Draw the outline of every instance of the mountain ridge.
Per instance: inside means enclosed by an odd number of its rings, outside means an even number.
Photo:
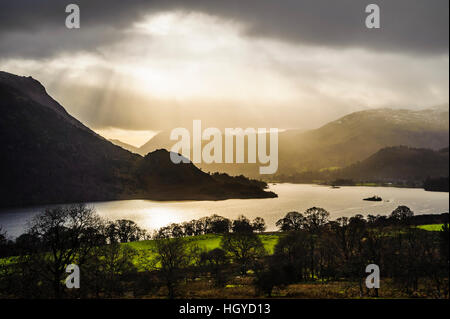
[[[435,150],[423,148],[413,148],[405,146],[395,146],[381,149],[362,161],[359,161],[344,168],[303,172],[291,177],[293,182],[308,183],[314,181],[327,184],[338,185],[373,184],[390,185],[414,187],[424,187],[426,181],[439,181],[445,177],[448,182],[449,170],[449,154],[448,147],[440,150]]]
[[[277,196],[272,192],[267,192],[251,183],[246,184],[232,183],[234,187],[217,180],[195,167],[192,163],[186,164],[180,163],[177,173],[170,164],[159,168],[168,170],[158,175],[145,171],[145,167],[150,168],[154,158],[159,158],[159,162],[170,161],[168,151],[153,152],[144,157],[117,146],[97,134],[67,113],[64,108],[47,94],[42,84],[30,77],[22,77],[2,72],[0,78],[0,142],[5,152],[0,167],[2,179],[0,183],[0,191],[3,197],[0,207],[8,207],[86,201],[125,199],[155,199],[159,200],[192,199],[207,199],[214,200],[232,198],[267,198]],[[187,173],[195,170],[194,177],[175,187],[169,187],[165,179],[180,181],[180,172]],[[149,182],[150,175],[155,178]]]
[[[139,153],[139,148],[130,144],[120,141],[122,140],[116,139],[108,139],[110,142],[114,144],[123,148],[124,149],[136,154],[143,155]]]
[[[318,128],[306,131],[289,130],[279,133],[279,170],[274,176],[262,176],[269,181],[279,181],[288,180],[288,176],[307,171],[311,171],[336,167],[343,168],[365,159],[383,148],[403,145],[416,148],[429,148],[437,150],[449,145],[449,137],[448,104],[438,106],[420,110],[382,108],[355,112],[345,115]],[[258,164],[234,164],[216,163],[208,164],[200,163],[199,167],[206,171],[221,171],[236,175],[242,174],[252,177],[258,176]],[[175,142],[169,140],[169,131],[163,131],[156,135],[138,149],[138,153],[145,155],[149,151],[159,148],[170,149]]]
[[[392,182],[397,180],[412,181],[417,181],[421,182],[428,178],[448,177],[449,173],[448,165],[449,161],[449,155],[448,148],[442,149],[437,151],[424,148],[412,148],[405,146],[383,148],[365,160],[351,165],[341,170],[341,177],[345,177],[359,180],[363,179],[373,181],[381,181]]]

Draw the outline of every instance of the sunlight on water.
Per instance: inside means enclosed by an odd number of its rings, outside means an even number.
[[[380,187],[342,187],[336,190],[326,186],[299,184],[277,184],[269,187],[278,194],[279,198],[257,199],[235,199],[220,201],[172,201],[166,202],[143,200],[127,200],[91,203],[100,215],[110,220],[121,219],[131,219],[143,228],[153,230],[174,222],[178,223],[216,214],[232,219],[242,214],[251,219],[258,217],[263,217],[267,225],[267,231],[276,230],[275,223],[288,212],[294,210],[302,212],[311,207],[316,206],[324,208],[330,212],[332,220],[342,216],[351,216],[359,213],[364,215],[373,214],[389,215],[398,205],[405,205],[409,207],[417,214],[443,213],[449,211],[449,193],[437,192],[429,192],[419,189]],[[0,223],[11,237],[17,236],[24,232],[27,221],[44,207],[31,207],[33,208],[6,210],[0,211]],[[368,202],[361,199],[375,195],[383,198],[382,202]]]

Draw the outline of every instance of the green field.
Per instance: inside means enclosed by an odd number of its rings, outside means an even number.
[[[220,244],[222,235],[216,234],[208,234],[206,235],[201,235],[189,237],[183,237],[182,239],[188,242],[190,247],[198,247],[203,250],[209,251],[216,248],[220,248]],[[283,233],[265,233],[258,235],[260,238],[268,254],[273,254],[275,245],[276,245],[280,237],[283,236]],[[138,251],[138,253],[144,253],[148,257],[149,257],[145,252],[150,253],[150,257],[153,255],[154,249],[154,240],[146,240],[143,241],[124,243],[122,245],[128,246]],[[429,231],[441,231],[443,224],[430,224],[426,225],[420,225],[416,227],[423,229]],[[135,258],[135,263],[138,267],[140,262],[139,258]]]
[[[215,234],[208,234],[206,235],[201,235],[189,237],[183,237],[183,240],[187,241],[190,245],[199,247],[208,251],[220,247],[220,242],[223,235]],[[266,250],[269,254],[273,254],[275,245],[276,245],[280,237],[283,236],[283,233],[266,233],[258,235],[263,243]],[[146,250],[152,250],[154,247],[154,240],[146,240],[144,241],[132,242],[121,244],[123,245],[127,245],[139,251]],[[420,225],[416,227],[423,229],[429,231],[441,231],[443,224],[429,224],[425,225]]]
[[[206,235],[202,235],[190,237],[184,237],[183,240],[188,241],[190,245],[198,247],[209,251],[220,247],[220,243],[222,235],[214,234],[208,234]],[[258,234],[265,248],[269,254],[273,254],[274,248],[279,239],[282,234],[280,233],[269,233],[265,234]],[[154,240],[147,240],[146,241],[142,241],[126,243],[122,245],[127,245],[139,251],[146,250],[151,250],[154,246]]]
[[[193,247],[198,247],[203,250],[209,251],[220,247],[222,235],[216,234],[209,234],[205,235],[201,235],[189,237],[183,237],[183,240],[189,242],[189,245]],[[268,233],[258,234],[258,236],[261,240],[268,254],[273,254],[275,246],[278,242],[279,238],[285,234],[281,233],[277,233]],[[145,240],[141,241],[122,243],[121,245],[130,247],[136,250],[138,254],[143,253],[148,256],[145,252],[149,253],[153,256],[154,248],[154,240]],[[441,231],[443,224],[429,224],[425,225],[419,225],[418,228],[430,231]],[[4,263],[5,265],[15,261],[15,257],[7,257],[5,258],[0,258],[0,264]],[[135,264],[140,265],[139,257],[135,257]]]
[[[136,250],[138,254],[134,258],[133,262],[138,269],[140,271],[144,270],[143,262],[145,263],[154,259],[154,240],[145,240],[143,241],[124,243],[122,245],[131,247]],[[182,239],[188,242],[190,247],[198,247],[203,250],[209,251],[220,247],[222,235],[216,234],[208,234],[206,235],[201,235],[189,237],[183,237]],[[261,240],[268,254],[273,254],[275,245],[276,245],[282,233],[267,233],[257,235]],[[156,267],[160,267],[157,263]]]
[[[423,229],[429,231],[441,231],[442,229],[443,224],[428,224],[426,225],[421,225],[417,226],[418,228]]]

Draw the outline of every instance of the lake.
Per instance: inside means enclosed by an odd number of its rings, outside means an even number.
[[[415,214],[440,213],[449,212],[449,193],[443,192],[428,192],[422,189],[383,187],[361,187],[355,186],[343,187],[336,189],[326,186],[303,184],[271,184],[269,188],[278,194],[279,198],[259,199],[235,199],[219,201],[171,201],[165,202],[146,200],[128,200],[88,203],[89,205],[93,205],[100,215],[109,219],[130,219],[134,221],[141,227],[149,230],[153,230],[174,222],[177,223],[215,214],[233,219],[242,214],[251,219],[261,217],[265,219],[268,231],[276,230],[275,223],[288,212],[293,210],[301,212],[313,206],[321,207],[329,211],[332,219],[344,216],[351,216],[359,213],[364,215],[373,214],[389,215],[398,205],[405,205],[411,208]],[[45,207],[40,206],[26,208],[0,210],[0,224],[10,237],[15,237],[23,233],[30,218]],[[377,202],[363,201],[362,199],[374,195],[382,197],[383,201]]]

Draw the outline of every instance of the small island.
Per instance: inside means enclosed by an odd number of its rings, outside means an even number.
[[[382,201],[382,198],[376,195],[374,195],[374,196],[366,198],[365,198],[362,200],[369,201]]]

